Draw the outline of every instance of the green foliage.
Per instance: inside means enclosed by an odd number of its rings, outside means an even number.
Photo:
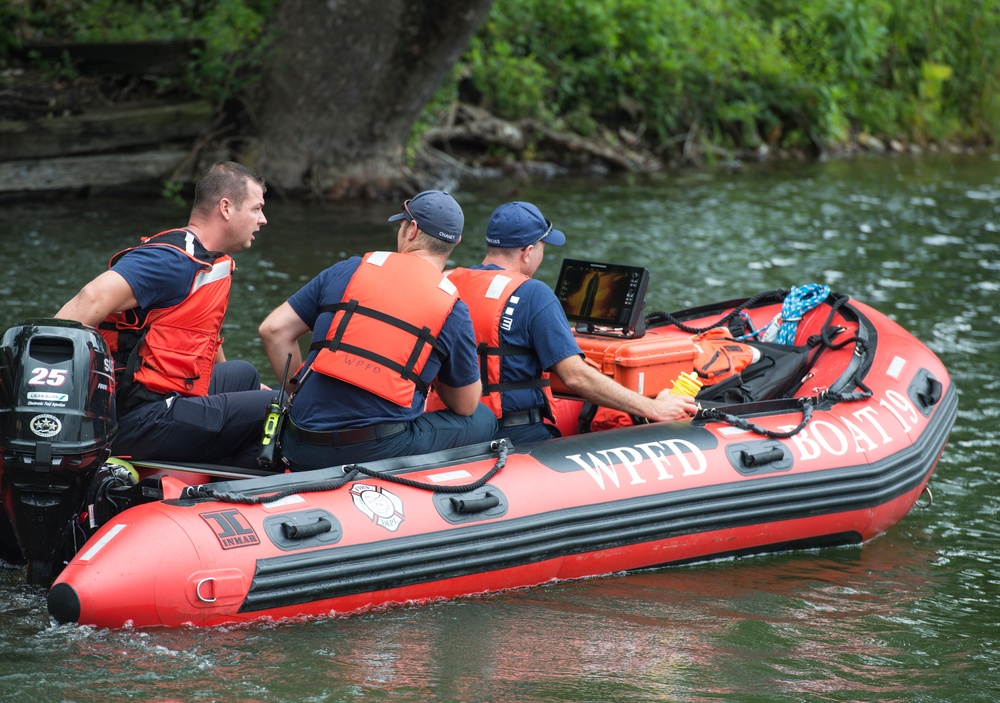
[[[16,5],[8,4],[0,4],[0,26],[5,28],[15,26],[24,20],[24,10]],[[17,37],[13,32],[3,31],[0,34],[0,58],[4,57],[13,49],[19,47],[19,42]]]
[[[649,147],[663,152],[692,140],[736,148],[755,148],[761,144],[813,145],[843,142],[860,132],[919,141],[958,139],[995,141],[1000,131],[1000,0],[562,0],[497,0],[452,75],[438,91],[413,131],[418,136],[463,95],[507,119],[534,118],[545,125],[586,135],[612,134],[620,128],[641,136]],[[244,93],[266,61],[265,27],[280,0],[8,0],[0,3],[0,26],[15,28],[0,34],[0,60],[27,41],[51,39],[104,41],[154,39],[201,38],[206,42],[181,84],[188,91],[219,101]],[[72,65],[51,66],[58,75],[69,75]]]
[[[887,25],[898,50],[890,56],[891,85],[906,93],[905,116],[915,137],[938,138],[941,132],[957,132],[968,138],[995,137],[1000,127],[997,96],[1000,91],[1000,0],[892,0],[894,12]],[[951,76],[947,78],[934,66],[951,68]],[[940,96],[932,97],[939,90]]]
[[[679,144],[692,134],[731,147],[754,147],[761,143],[799,144],[840,142],[861,131],[909,139],[996,138],[1000,125],[1000,0],[564,0],[498,0],[456,69],[455,80],[471,85],[483,105],[509,120],[530,117],[590,135],[602,126],[627,128],[642,135],[653,148]]]
[[[503,106],[504,114],[515,119],[539,113],[546,114],[545,97],[551,88],[549,76],[545,72],[544,67],[531,56],[517,56],[509,40],[500,40],[492,44],[492,51],[485,51],[480,39],[475,37],[467,53],[472,58],[469,62],[472,81],[478,86],[485,87],[489,98],[485,106],[491,109]]]
[[[184,184],[180,182],[167,180],[163,184],[163,188],[160,196],[180,207],[184,207],[186,203],[183,193]]]
[[[15,4],[6,10],[0,10],[0,19],[8,12],[28,38],[36,40],[53,39],[87,42],[111,42],[189,39],[203,39],[206,47],[194,57],[187,76],[182,80],[182,87],[193,94],[220,101],[238,94],[251,83],[258,67],[263,63],[267,42],[264,36],[265,26],[278,0],[108,0],[39,0]],[[4,53],[4,41],[0,39],[0,56]]]

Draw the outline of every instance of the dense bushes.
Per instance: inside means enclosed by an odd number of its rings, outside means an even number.
[[[1000,131],[1000,0],[563,0],[498,0],[456,70],[456,79],[443,88],[438,101],[461,94],[509,120],[532,115],[558,127],[593,135],[604,125],[640,137],[648,146],[661,151],[696,140],[712,144],[751,149],[763,144],[826,146],[844,142],[861,133],[919,143],[942,140],[993,142]]]
[[[821,148],[849,142],[861,134],[916,143],[935,141],[995,142],[1000,131],[1000,0],[561,0],[495,0],[488,21],[480,28],[449,81],[438,92],[421,121],[423,128],[435,121],[438,109],[460,98],[510,120],[529,116],[556,130],[625,141],[664,154],[698,145],[752,150],[767,145]],[[11,0],[0,7],[0,23],[16,31],[0,33],[0,59],[26,39],[113,40],[203,38],[207,44],[184,82],[186,90],[220,100],[243,93],[266,57],[265,27],[279,0]]]
[[[255,69],[266,59],[266,23],[278,0],[97,0],[96,0],[10,0],[0,11],[0,24],[16,31],[0,33],[0,59],[27,43],[53,41],[98,42],[191,39],[201,39],[205,44],[179,82],[179,87],[192,94],[219,101],[238,95],[253,81]],[[72,65],[50,67],[72,72]]]

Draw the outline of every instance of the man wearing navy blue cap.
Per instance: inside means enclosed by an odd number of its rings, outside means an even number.
[[[305,365],[296,375],[293,402],[280,439],[283,459],[292,469],[311,469],[428,452],[490,440],[495,433],[496,419],[479,401],[481,386],[470,312],[442,271],[459,240],[465,223],[462,209],[450,194],[432,189],[404,202],[403,211],[388,220],[398,223],[396,252],[376,251],[338,263],[322,272],[269,315],[258,329],[273,369],[280,377],[290,354],[293,368],[301,366],[298,338],[311,331],[312,341]],[[433,381],[446,409],[424,414],[425,397]]]
[[[575,394],[596,404],[657,421],[680,420],[695,414],[694,399],[665,392],[652,399],[625,388],[588,365],[566,319],[561,304],[548,286],[531,278],[541,264],[546,246],[563,246],[567,238],[531,203],[515,201],[499,206],[492,214],[486,229],[487,254],[482,264],[447,274],[470,309],[479,349],[483,383],[482,403],[490,407],[498,419],[497,437],[510,437],[515,445],[558,436],[558,429],[542,421],[549,414],[546,371],[554,372]]]

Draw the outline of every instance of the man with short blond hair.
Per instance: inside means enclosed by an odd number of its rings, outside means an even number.
[[[256,368],[244,361],[226,362],[222,348],[221,329],[228,305],[234,263],[230,254],[250,248],[260,227],[268,223],[263,213],[265,185],[261,176],[233,161],[214,164],[197,184],[188,226],[144,238],[139,245],[114,255],[108,269],[90,282],[55,315],[59,318],[74,320],[98,328],[115,358],[118,433],[112,448],[118,456],[165,461],[216,462],[254,468],[265,412],[273,394],[261,384]]]

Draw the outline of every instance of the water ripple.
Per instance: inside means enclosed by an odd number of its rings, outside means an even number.
[[[548,183],[526,194],[569,236],[565,247],[548,249],[538,277],[553,284],[562,257],[640,263],[652,271],[648,308],[668,309],[819,281],[883,309],[942,355],[960,392],[958,422],[931,482],[935,502],[863,546],[746,558],[538,588],[499,596],[369,613],[364,616],[224,628],[140,632],[52,626],[42,592],[24,585],[23,571],[0,569],[0,701],[236,700],[275,703],[290,701],[621,702],[648,701],[991,701],[1000,684],[1000,451],[1000,315],[993,295],[1000,287],[1000,182],[995,160],[942,157],[864,160],[744,170],[743,174],[686,174],[598,183],[589,180]],[[0,243],[9,275],[1,282],[6,323],[52,313],[107,262],[108,254],[186,215],[168,203],[64,200],[41,207],[13,206],[0,209]],[[269,368],[255,332],[260,320],[317,271],[339,259],[392,243],[384,204],[313,206],[278,202],[268,205],[270,223],[252,249],[241,254],[227,329],[227,350]],[[466,237],[453,256],[457,266],[481,261],[483,226],[495,205],[510,197],[508,184],[468,185],[458,196],[466,210]]]

